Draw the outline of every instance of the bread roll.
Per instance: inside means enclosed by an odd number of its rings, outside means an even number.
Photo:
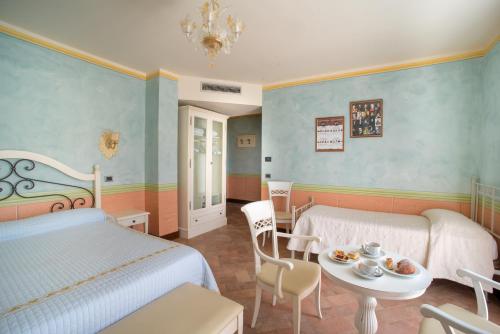
[[[403,260],[402,260],[397,263],[397,267],[396,272],[398,273],[407,275],[414,274],[416,270],[416,268],[409,260],[405,259]]]

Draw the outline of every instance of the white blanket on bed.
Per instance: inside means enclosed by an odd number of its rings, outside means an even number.
[[[437,209],[431,209],[421,213],[431,221],[430,242],[429,246],[430,252],[427,264],[427,268],[432,274],[434,278],[443,278],[452,280],[466,285],[471,286],[470,280],[461,278],[455,273],[458,268],[468,269],[489,278],[493,278],[494,268],[493,262],[498,256],[498,250],[496,242],[491,235],[476,223],[459,213],[447,210]]]
[[[434,278],[445,278],[471,286],[470,281],[462,279],[456,275],[456,268],[466,268],[490,278],[494,275],[493,261],[497,256],[497,246],[492,237],[478,225],[462,215],[451,211],[435,209],[426,211],[427,218],[423,216],[375,212],[316,205],[302,214],[295,227],[293,234],[302,235],[314,235],[322,238],[321,244],[313,244],[311,251],[315,254],[331,247],[341,245],[359,245],[367,242],[374,241],[380,242],[383,248],[414,260],[428,268]],[[288,245],[289,250],[301,251],[305,250],[305,242],[297,239],[291,239]]]
[[[315,206],[303,213],[297,222],[293,233],[300,235],[313,235],[322,238],[321,244],[313,244],[311,251],[318,254],[324,250],[337,245],[359,245],[373,241],[379,242],[385,249],[410,257],[421,264],[426,265],[429,236],[429,222],[425,217],[408,215],[365,211],[319,205]],[[291,250],[304,251],[306,242],[292,238],[287,248]]]

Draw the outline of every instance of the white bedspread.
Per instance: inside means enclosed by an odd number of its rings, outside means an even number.
[[[460,268],[468,269],[491,279],[494,273],[494,267],[493,262],[498,256],[498,250],[497,245],[493,237],[486,231],[476,223],[459,213],[447,210],[437,209],[431,209],[421,213],[432,222],[432,226],[430,236],[430,254],[427,265],[427,269],[431,272],[434,278],[443,278],[452,280],[466,285],[471,286],[470,280],[461,278],[456,274],[456,270]],[[491,291],[491,287],[485,290]]]
[[[76,210],[71,214],[87,215],[84,219],[61,215],[44,222],[36,219],[0,224],[0,333],[95,333],[180,285],[188,281],[217,291],[217,286],[211,271],[202,255],[197,251],[187,246],[142,234],[112,223],[105,223],[103,213]]]
[[[379,242],[386,249],[410,257],[421,264],[426,265],[429,237],[429,222],[425,217],[408,215],[365,211],[319,205],[316,205],[303,213],[297,222],[293,233],[300,235],[312,235],[320,237],[322,241],[320,245],[313,244],[311,251],[317,254],[326,249],[336,245],[359,245],[373,241]],[[291,239],[288,245],[288,250],[304,251],[306,243],[296,239]]]
[[[434,278],[443,278],[448,279],[471,286],[470,281],[461,278],[456,275],[457,268],[466,268],[492,279],[494,270],[493,260],[497,258],[497,245],[493,238],[477,224],[460,214],[446,210],[433,209],[425,211],[423,216],[375,212],[316,205],[303,213],[297,222],[293,234],[302,235],[313,235],[321,237],[322,241],[320,245],[314,244],[311,251],[317,253],[336,245],[358,245],[372,241],[377,241],[386,249],[410,258],[425,266]],[[305,242],[295,239],[291,239],[288,245],[289,250],[301,251],[305,250]]]

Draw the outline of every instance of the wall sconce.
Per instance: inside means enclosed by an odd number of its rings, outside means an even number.
[[[102,153],[106,159],[110,159],[112,157],[117,153],[120,135],[120,133],[118,132],[114,132],[110,130],[105,130],[102,134],[100,138],[100,143],[99,148]]]

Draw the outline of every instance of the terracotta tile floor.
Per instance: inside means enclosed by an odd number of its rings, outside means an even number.
[[[254,261],[248,225],[240,209],[241,205],[228,203],[228,226],[219,229],[190,240],[180,239],[176,241],[192,246],[204,254],[212,269],[222,294],[223,295],[244,305],[245,309],[244,313],[245,333],[292,333],[292,312],[291,303],[285,301],[272,308],[270,294],[264,293],[256,328],[251,329],[250,325],[254,307],[255,288]],[[445,280],[435,280],[425,294],[419,298],[407,301],[378,301],[377,314],[379,325],[379,333],[418,333],[418,328],[421,318],[419,306],[424,303],[438,305],[450,302],[473,311],[476,309],[473,289]],[[302,333],[356,333],[354,325],[354,315],[357,308],[357,299],[355,294],[336,285],[323,275],[321,300],[323,319],[316,319],[312,295],[304,300],[302,305]],[[490,320],[500,324],[500,302],[493,296],[489,301]],[[288,258],[289,252],[285,250],[285,241],[280,246],[280,255]],[[270,253],[270,244],[266,243],[266,252]]]

